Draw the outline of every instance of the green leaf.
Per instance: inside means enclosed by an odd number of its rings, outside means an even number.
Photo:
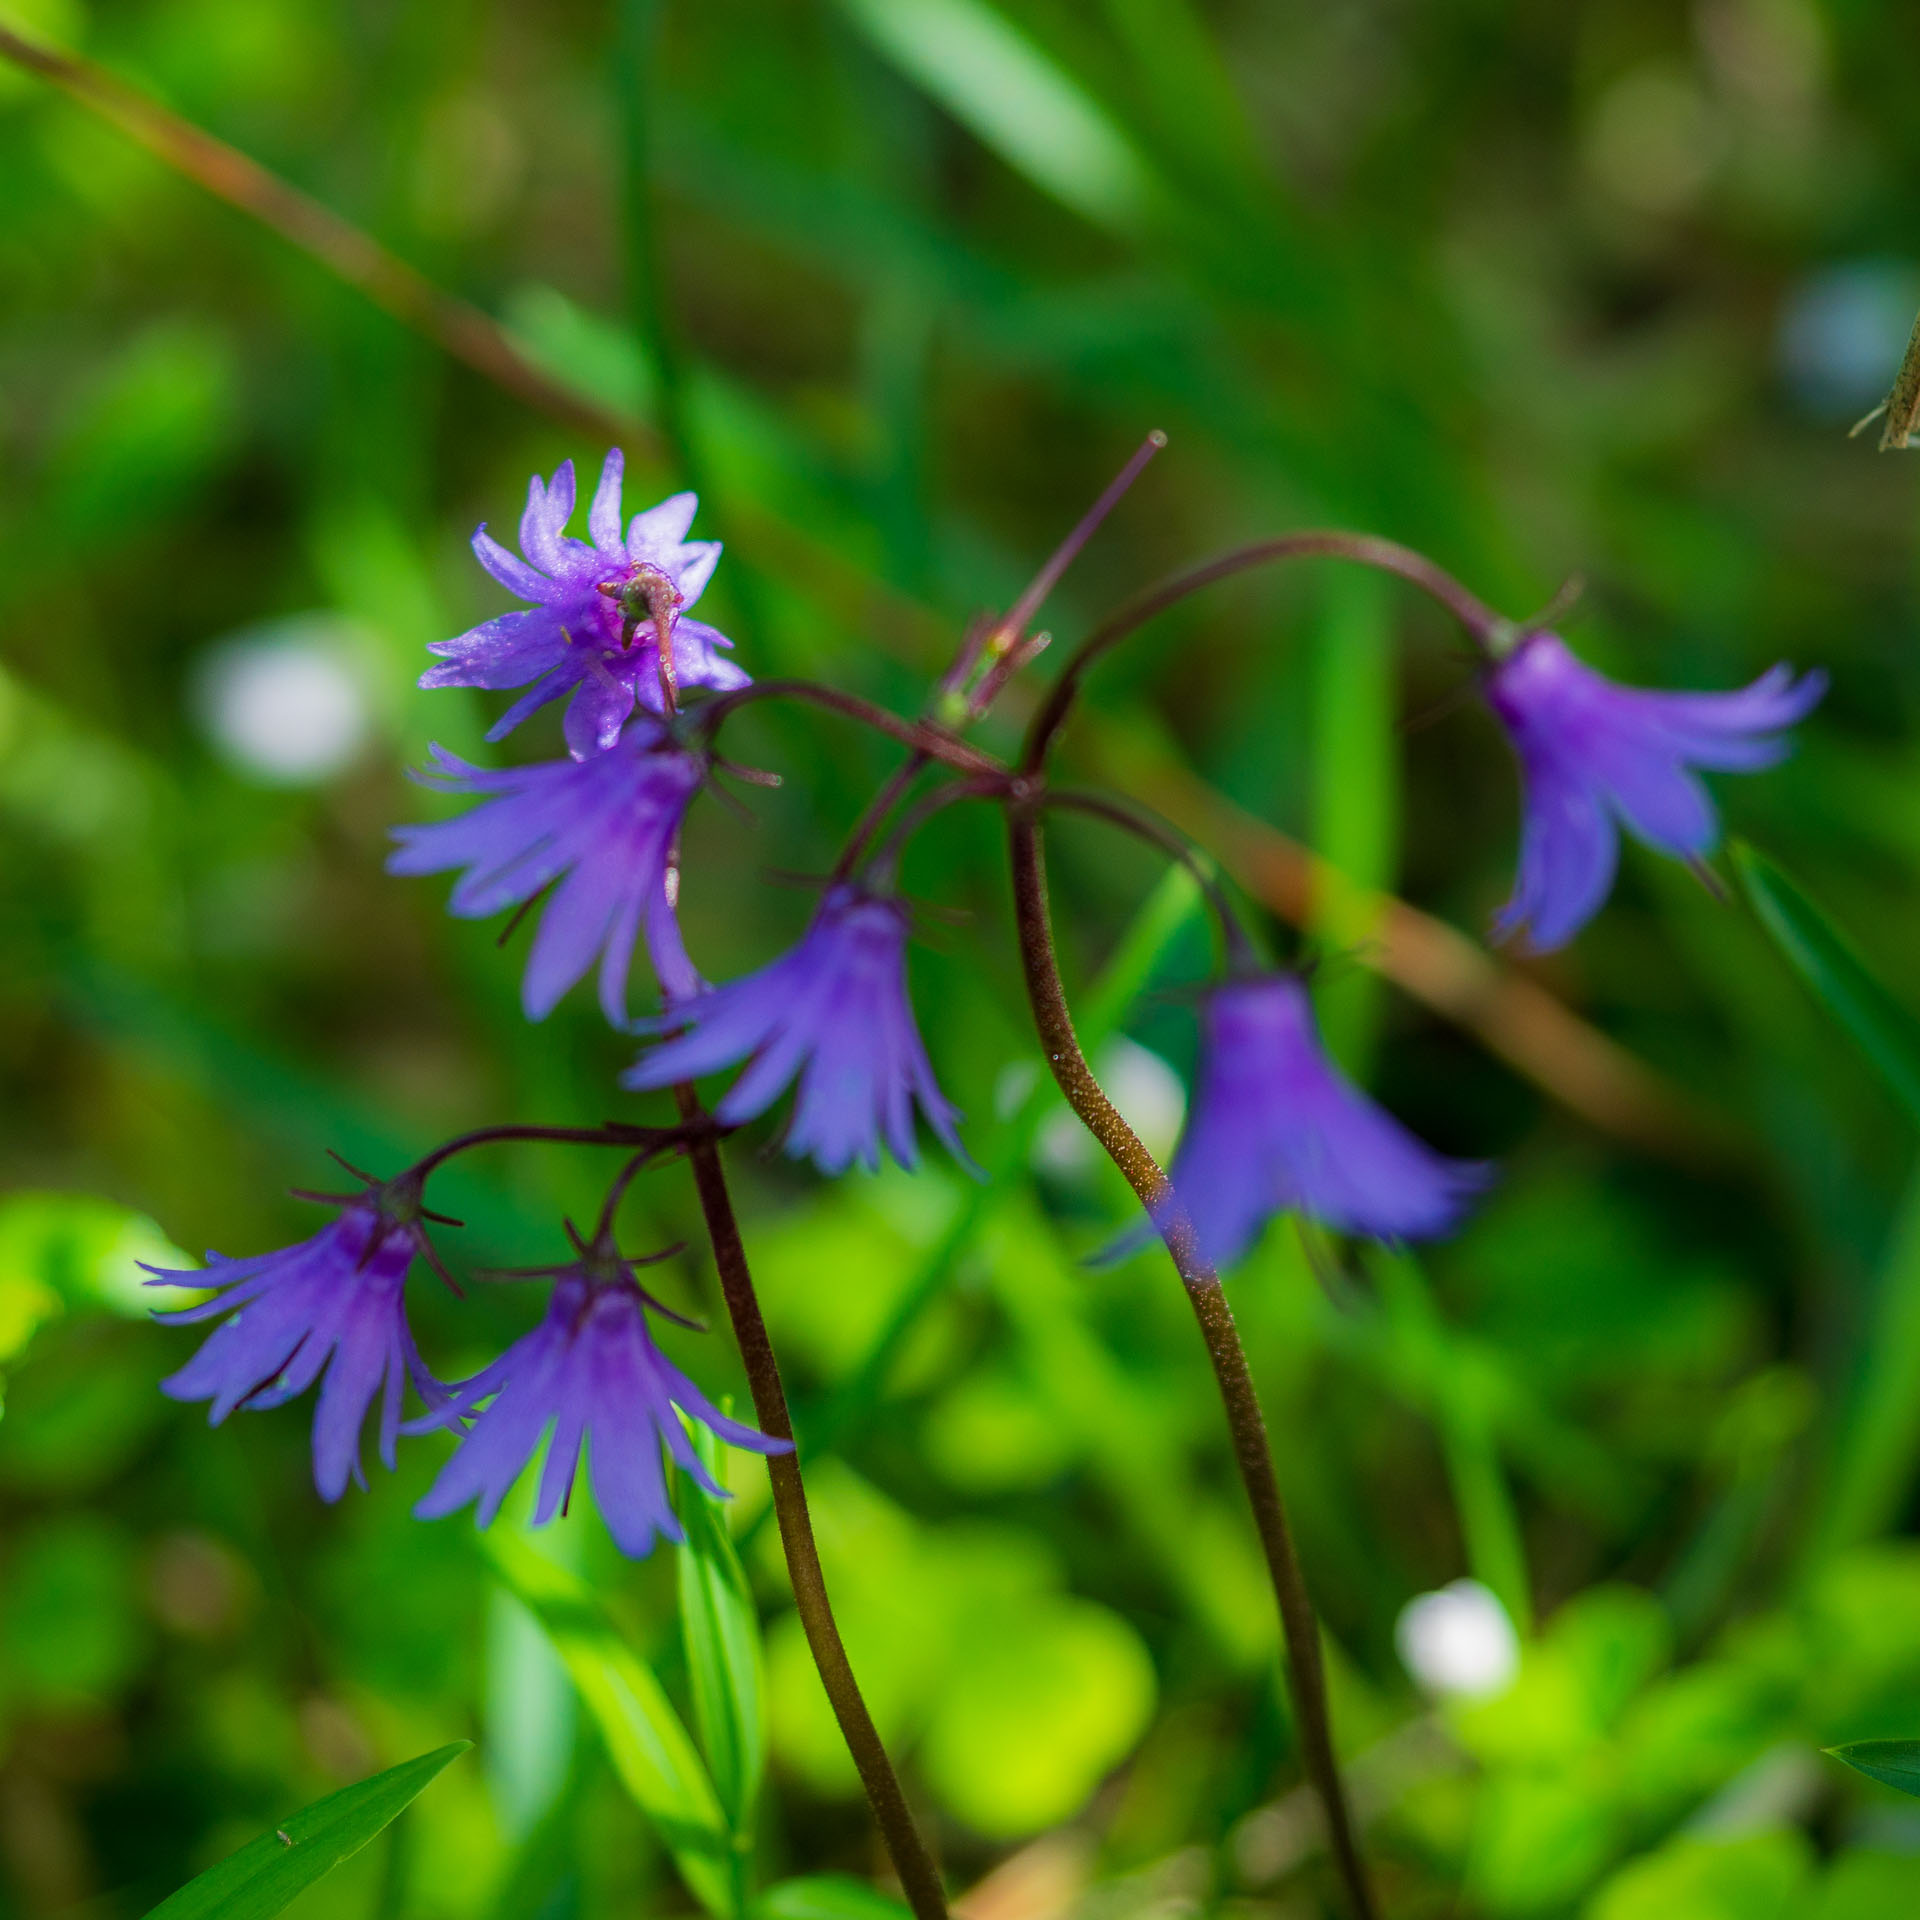
[[[614,323],[576,304],[555,288],[528,283],[508,297],[504,318],[517,340],[544,372],[581,396],[635,419],[650,418],[655,406],[655,372],[628,327]]]
[[[1132,58],[1143,105],[1166,148],[1228,190],[1261,192],[1268,183],[1268,170],[1216,32],[1192,0],[1105,0],[1104,12],[1116,37]]]
[[[459,1740],[330,1795],[306,1807],[177,1891],[152,1911],[147,1920],[266,1920],[380,1833],[471,1743]]]
[[[1920,1021],[1893,997],[1868,968],[1848,938],[1780,868],[1749,845],[1736,841],[1730,848],[1733,863],[1759,920],[1792,964],[1845,1029],[1914,1117],[1920,1120]]]
[[[1624,1866],[1603,1885],[1583,1910],[1589,1920],[1779,1920],[1798,1920],[1811,1907],[1815,1866],[1812,1846],[1801,1832],[1787,1828],[1763,1830],[1730,1838],[1683,1834]]]
[[[719,1800],[694,1744],[656,1677],[626,1643],[594,1596],[576,1577],[509,1533],[482,1535],[481,1546],[504,1581],[546,1630],[598,1727],[613,1767],[632,1798],[657,1828],[688,1888],[711,1914],[730,1920],[740,1912],[731,1838]]]
[[[1892,1529],[1904,1507],[1920,1458],[1920,1181],[1910,1186],[1888,1234],[1860,1340],[1858,1368],[1840,1416],[1822,1491],[1813,1508],[1805,1564],[1810,1570],[1837,1552]]]
[[[1096,225],[1125,232],[1137,228],[1163,192],[1144,160],[1104,107],[1049,55],[983,0],[843,0],[844,9],[876,49],[942,104],[1015,170]]]
[[[1830,1755],[1869,1777],[1909,1795],[1920,1797],[1920,1740],[1881,1739],[1857,1742],[1825,1749]]]
[[[763,1658],[758,1613],[727,1526],[726,1503],[706,1493],[684,1475],[679,1510],[687,1538],[676,1554],[681,1626],[692,1692],[695,1720],[717,1795],[731,1825],[737,1851],[750,1849],[766,1755]],[[710,1429],[691,1422],[691,1438],[715,1483],[726,1485],[722,1449]]]
[[[754,1906],[755,1920],[907,1920],[909,1910],[901,1901],[885,1895],[865,1881],[843,1873],[793,1878],[767,1889]]]
[[[13,1360],[40,1326],[71,1309],[105,1305],[126,1316],[145,1320],[154,1307],[181,1304],[183,1296],[147,1290],[141,1262],[184,1269],[196,1264],[168,1241],[153,1221],[108,1199],[88,1194],[30,1190],[13,1192],[0,1202],[0,1360]]]
[[[1152,1719],[1158,1685],[1150,1656],[1135,1630],[1115,1612],[1070,1595],[1022,1594],[1010,1607],[994,1608],[995,1595],[983,1595],[961,1627],[961,1659],[933,1704],[918,1755],[919,1769],[942,1802],[977,1831],[996,1839],[1020,1839],[1070,1820],[1141,1737]]]

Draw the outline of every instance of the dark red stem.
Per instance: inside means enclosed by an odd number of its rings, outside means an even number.
[[[863,698],[803,680],[766,680],[716,698],[699,708],[699,719],[711,735],[738,708],[761,700],[787,698],[809,702],[876,729],[931,758],[968,773],[1005,773],[1004,766],[990,755],[970,746],[945,729],[924,721],[908,720]]]
[[[1455,615],[1484,654],[1498,635],[1511,627],[1452,576],[1419,553],[1389,540],[1332,530],[1314,530],[1279,536],[1242,547],[1153,585],[1127,601],[1078,645],[1031,722],[1020,762],[1024,771],[1039,770],[1055,737],[1069,713],[1088,668],[1106,652],[1164,610],[1206,586],[1270,562],[1299,557],[1339,557],[1396,574],[1421,588]]]

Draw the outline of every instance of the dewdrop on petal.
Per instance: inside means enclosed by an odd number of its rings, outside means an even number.
[[[1406,1670],[1425,1692],[1442,1699],[1483,1700],[1503,1693],[1516,1677],[1521,1653],[1514,1626],[1497,1596],[1481,1582],[1464,1578],[1408,1601],[1395,1622],[1395,1646]]]

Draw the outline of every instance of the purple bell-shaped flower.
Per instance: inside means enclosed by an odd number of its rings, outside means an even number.
[[[1293,1210],[1332,1230],[1392,1242],[1438,1237],[1450,1231],[1490,1176],[1485,1166],[1444,1158],[1347,1081],[1323,1050],[1305,982],[1292,974],[1264,973],[1232,979],[1209,992],[1202,1005],[1200,1062],[1187,1122],[1169,1169],[1172,1196],[1164,1211],[1184,1209],[1204,1260],[1217,1269],[1232,1265],[1250,1249],[1272,1215]],[[1148,1236],[1145,1227],[1125,1237],[1112,1251],[1130,1251]]]
[[[422,1227],[418,1183],[404,1177],[348,1199],[339,1216],[308,1240],[261,1255],[235,1260],[210,1251],[203,1271],[149,1268],[151,1285],[218,1290],[213,1299],[155,1316],[164,1325],[224,1320],[189,1362],[161,1383],[163,1392],[180,1401],[209,1400],[211,1424],[218,1425],[237,1409],[264,1410],[284,1405],[320,1381],[312,1432],[314,1478],[323,1499],[338,1501],[349,1480],[366,1487],[359,1455],[359,1435],[376,1397],[380,1402],[379,1447],[382,1462],[393,1470],[404,1382],[410,1378],[429,1407],[445,1398],[423,1363],[405,1317],[404,1282],[415,1256],[433,1257]]]
[[[940,1092],[914,1017],[905,979],[906,908],[852,883],[838,883],[827,892],[800,944],[763,969],[694,998],[641,1028],[674,1032],[621,1077],[634,1090],[665,1088],[745,1060],[745,1068],[714,1110],[722,1125],[739,1125],[765,1111],[792,1082],[798,1086],[784,1145],[789,1155],[811,1158],[823,1172],[837,1175],[857,1160],[877,1170],[883,1143],[902,1166],[916,1163],[915,1104],[939,1138],[965,1161],[954,1126],[959,1115]]]
[[[486,1527],[550,1430],[532,1521],[543,1526],[567,1508],[584,1448],[596,1505],[620,1551],[636,1559],[649,1553],[657,1536],[676,1542],[684,1536],[669,1499],[661,1449],[710,1495],[725,1497],[698,1458],[679,1415],[682,1410],[732,1445],[765,1454],[790,1452],[791,1442],[773,1439],[720,1413],[654,1343],[647,1320],[648,1308],[679,1319],[638,1285],[632,1262],[621,1259],[604,1233],[571,1264],[547,1271],[554,1283],[543,1321],[479,1374],[451,1388],[445,1404],[407,1427],[410,1434],[474,1422],[415,1511],[423,1520],[444,1517],[477,1500],[476,1524]]]
[[[420,778],[445,790],[488,796],[482,805],[450,821],[397,827],[389,872],[421,875],[464,866],[449,907],[459,917],[480,918],[524,904],[558,880],[533,942],[523,982],[523,1004],[529,1019],[542,1019],[599,958],[599,1002],[610,1024],[627,1025],[626,990],[634,944],[644,933],[657,976],[670,1002],[699,985],[681,943],[669,887],[677,836],[687,807],[707,776],[703,760],[672,745],[661,724],[642,715],[631,722],[614,748],[583,761],[559,760],[494,771],[473,767],[435,746],[435,772]]]
[[[1827,677],[1816,670],[1797,679],[1779,664],[1743,690],[1723,693],[1672,693],[1621,686],[1577,660],[1556,633],[1527,633],[1485,675],[1485,696],[1513,742],[1523,774],[1524,810],[1519,869],[1513,895],[1496,919],[1502,937],[1524,932],[1532,949],[1547,951],[1566,944],[1604,903],[1615,877],[1620,824],[1654,848],[1682,860],[1701,861],[1717,844],[1719,829],[1714,806],[1695,770],[1752,771],[1772,765],[1789,751],[1784,732],[1806,715],[1823,695]]]

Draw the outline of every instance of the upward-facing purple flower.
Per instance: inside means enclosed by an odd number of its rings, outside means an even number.
[[[644,716],[631,722],[614,748],[584,761],[561,760],[496,771],[481,770],[434,746],[435,774],[421,777],[445,790],[495,796],[456,820],[394,829],[401,846],[386,863],[393,874],[423,874],[465,867],[449,903],[456,916],[480,918],[526,902],[556,880],[560,883],[546,906],[523,979],[523,1004],[529,1019],[543,1019],[599,957],[599,998],[608,1021],[625,1026],[627,981],[634,944],[642,931],[669,1002],[699,984],[685,957],[667,885],[675,840],[686,808],[706,776],[702,760],[673,746],[660,724]]]
[[[791,1442],[770,1438],[721,1414],[654,1344],[646,1318],[647,1297],[625,1263],[591,1247],[581,1262],[558,1271],[544,1320],[477,1376],[451,1389],[448,1404],[408,1426],[414,1434],[466,1419],[491,1399],[415,1511],[423,1519],[441,1518],[478,1499],[477,1525],[488,1526],[550,1427],[551,1433],[532,1522],[544,1526],[567,1505],[585,1442],[595,1502],[618,1547],[632,1558],[644,1557],[658,1535],[676,1543],[683,1537],[666,1492],[660,1447],[709,1494],[725,1497],[698,1459],[675,1407],[680,1408],[734,1446],[768,1454],[791,1451]]]
[[[349,1479],[365,1488],[359,1456],[359,1434],[376,1395],[381,1399],[379,1454],[390,1472],[394,1466],[404,1378],[410,1376],[423,1399],[435,1406],[443,1393],[422,1362],[404,1314],[404,1279],[422,1241],[417,1223],[384,1206],[378,1191],[348,1204],[336,1219],[307,1241],[252,1258],[230,1259],[210,1251],[204,1271],[156,1269],[150,1285],[220,1289],[215,1299],[155,1316],[164,1324],[191,1324],[227,1316],[188,1363],[160,1384],[177,1401],[211,1400],[210,1424],[221,1424],[235,1408],[270,1409],[295,1398],[323,1376],[312,1431],[314,1477],[320,1495],[331,1503],[341,1496]]]
[[[749,1064],[714,1110],[722,1124],[738,1125],[765,1111],[798,1075],[798,1091],[785,1142],[787,1152],[836,1175],[857,1159],[877,1171],[882,1140],[898,1162],[911,1168],[917,1159],[912,1113],[915,1102],[934,1131],[956,1156],[966,1159],[953,1127],[958,1114],[940,1093],[914,1018],[905,980],[906,911],[901,904],[842,882],[828,891],[801,943],[769,966],[704,994],[642,1029],[683,1029],[647,1054],[622,1076],[622,1085],[641,1091],[688,1081],[746,1059]]]
[[[610,450],[589,512],[590,544],[564,535],[576,497],[573,465],[565,461],[547,484],[533,475],[519,533],[525,560],[511,554],[480,528],[472,538],[475,555],[494,578],[532,606],[494,618],[452,640],[431,644],[444,662],[423,674],[421,686],[502,689],[533,685],[488,732],[489,741],[501,739],[539,707],[573,692],[563,728],[569,749],[578,759],[611,747],[635,704],[663,711],[656,619],[667,619],[677,685],[723,690],[747,685],[749,677],[723,656],[733,643],[715,629],[686,615],[709,581],[721,551],[720,543],[685,541],[698,504],[691,493],[673,496],[621,526],[622,452]]]
[[[1446,1234],[1489,1177],[1486,1167],[1441,1157],[1347,1081],[1321,1048],[1307,987],[1296,975],[1271,974],[1233,980],[1213,990],[1203,1003],[1200,1058],[1190,1116],[1168,1172],[1174,1198],[1194,1228],[1202,1256],[1217,1269],[1232,1264],[1249,1249],[1273,1214],[1295,1210],[1336,1231],[1395,1242]]]
[[[1772,765],[1789,750],[1783,733],[1808,713],[1825,691],[1826,675],[1815,670],[1796,680],[1787,665],[1777,665],[1746,688],[1729,693],[1667,693],[1617,685],[1578,660],[1555,633],[1529,633],[1486,675],[1486,697],[1512,739],[1523,773],[1524,811],[1519,870],[1513,895],[1495,921],[1502,937],[1525,928],[1529,945],[1542,952],[1566,944],[1604,902],[1615,875],[1620,823],[1649,845],[1679,859],[1700,860],[1718,843],[1718,823],[1713,804],[1694,770],[1751,771]]]

